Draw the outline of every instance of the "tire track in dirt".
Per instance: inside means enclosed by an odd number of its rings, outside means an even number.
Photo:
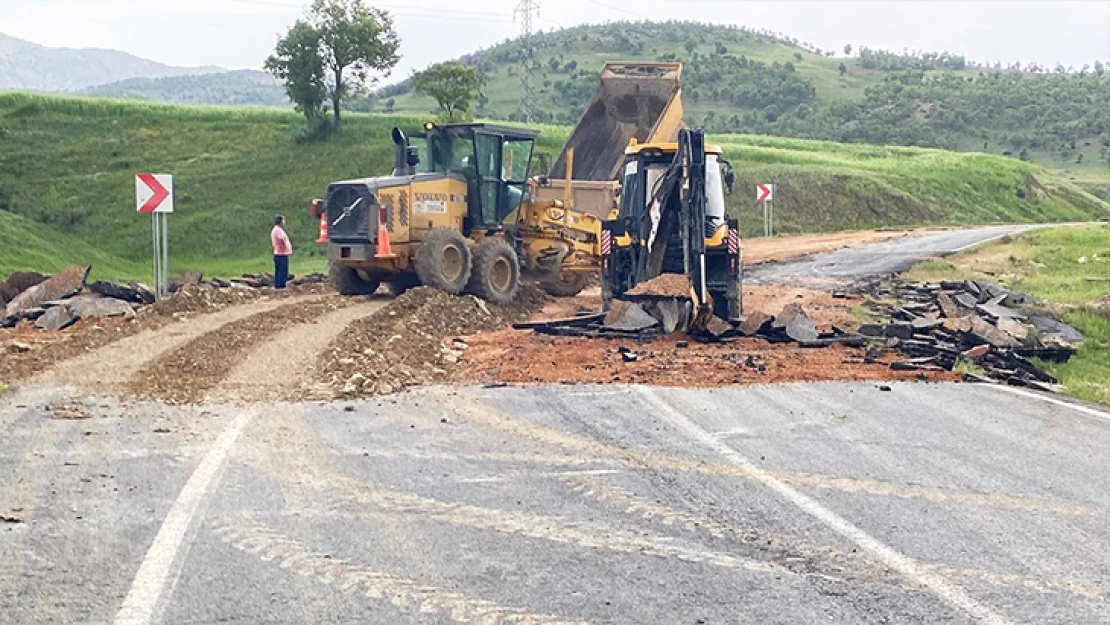
[[[63,361],[35,376],[31,381],[37,383],[53,383],[77,386],[80,390],[102,394],[125,391],[129,382],[140,374],[147,364],[191,342],[228,324],[281,307],[316,300],[322,296],[305,296],[289,299],[263,300],[200,315],[187,320],[143,331],[72,359]]]
[[[291,327],[304,326],[333,311],[353,305],[357,300],[337,295],[330,295],[286,303],[255,314],[243,317],[197,336],[174,349],[163,353],[131,376],[127,386],[129,393],[161,400],[168,404],[200,403],[230,375],[233,370],[251,356],[255,348]],[[284,354],[281,360],[266,362],[268,373],[287,370]]]
[[[386,306],[388,299],[357,300],[352,305],[332,311],[310,321],[282,332],[249,353],[208,396],[209,401],[235,401],[250,402],[273,401],[292,401],[310,399],[331,399],[332,393],[318,361],[318,355],[343,333],[349,324],[372,315]]]

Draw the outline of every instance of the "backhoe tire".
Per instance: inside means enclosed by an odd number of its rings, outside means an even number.
[[[739,317],[740,311],[739,301],[734,301],[728,297],[727,291],[714,291],[709,293],[713,300],[713,314],[725,320],[731,320]]]
[[[334,262],[329,265],[329,277],[332,285],[341,295],[372,295],[380,285],[380,281],[363,279],[355,269]]]
[[[578,295],[589,283],[590,279],[590,275],[585,273],[561,273],[559,277],[542,280],[540,284],[544,291],[553,296],[558,297],[573,297]]]
[[[495,237],[482,240],[474,250],[474,265],[467,290],[473,294],[496,305],[507,305],[511,303],[519,290],[520,282],[520,271],[519,258],[512,246],[504,239]]]
[[[419,248],[415,266],[421,284],[433,287],[453,295],[458,295],[465,289],[471,276],[472,256],[466,240],[459,231],[447,228],[432,228]]]

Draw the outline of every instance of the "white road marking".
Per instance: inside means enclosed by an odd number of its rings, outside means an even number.
[[[981,386],[988,388],[1019,395],[1035,399],[1060,406],[1068,408],[1102,419],[1110,420],[1110,413],[1085,406],[1072,403],[1022,389],[1001,385],[994,385],[989,384]]]
[[[756,479],[804,512],[817,519],[835,532],[857,544],[861,548],[912,582],[931,591],[945,602],[970,615],[978,621],[991,625],[1007,625],[1009,621],[990,607],[977,601],[956,585],[877,539],[807,495],[774,477],[771,473],[754,464],[741,454],[659,398],[653,390],[647,387],[636,387],[643,397],[657,408],[660,416],[691,437],[712,449],[730,462],[744,467]]]
[[[249,413],[241,413],[219,437],[209,452],[197,467],[170,510],[142,562],[125,599],[114,621],[115,625],[139,625],[153,622],[180,552],[188,550],[189,545],[185,544],[186,533],[209,488],[222,470],[233,445],[253,416]]]

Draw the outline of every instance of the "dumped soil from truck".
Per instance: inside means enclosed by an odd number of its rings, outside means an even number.
[[[684,297],[690,295],[691,287],[690,281],[684,275],[674,274],[662,274],[652,279],[641,283],[629,291],[627,295],[643,295]]]
[[[454,296],[429,287],[418,287],[407,292],[375,314],[352,323],[319,357],[317,368],[337,397],[353,397],[390,394],[414,385],[446,381],[458,366],[466,343],[450,339],[497,329],[529,318],[551,300],[537,285],[523,285],[514,304],[506,307],[495,306],[470,295]]]
[[[956,380],[958,376],[949,372],[912,372],[891,370],[890,363],[900,358],[894,353],[874,353],[865,348],[840,345],[810,349],[791,343],[770,343],[761,338],[742,338],[730,342],[701,344],[680,333],[648,340],[545,336],[528,330],[504,329],[462,338],[467,347],[461,358],[462,365],[453,370],[452,381],[475,383],[547,383],[580,384],[632,383],[690,387],[834,380]],[[812,289],[752,286],[744,289],[745,311],[761,310],[774,314],[789,304],[799,304],[822,331],[855,325],[851,310],[864,300],[853,295],[843,297]],[[535,319],[565,318],[587,309],[600,310],[600,301],[589,293],[579,297],[558,300],[543,310]]]

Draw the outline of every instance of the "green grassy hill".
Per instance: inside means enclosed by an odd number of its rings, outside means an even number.
[[[317,226],[306,213],[310,200],[323,194],[329,182],[350,177],[387,174],[393,165],[389,130],[396,125],[416,129],[423,117],[349,115],[341,135],[324,143],[296,143],[293,138],[303,131],[303,119],[292,112],[269,109],[174,106],[0,92],[0,273],[18,269],[52,270],[72,263],[92,261],[96,277],[146,277],[150,251],[150,220],[134,211],[134,174],[143,170],[176,175],[177,213],[171,217],[171,266],[174,273],[194,268],[223,276],[269,267],[269,230],[274,213],[286,214],[296,251],[294,271],[319,270],[325,265],[315,241]],[[760,181],[780,184],[778,209],[780,232],[820,231],[874,226],[1104,218],[1110,216],[1110,206],[1036,166],[1001,157],[911,148],[882,148],[752,136],[726,135],[715,137],[737,169],[737,190],[729,199],[732,211],[742,216],[749,236],[759,229],[752,186]],[[538,152],[555,155],[570,130],[564,126],[542,126]]]
[[[267,106],[281,108],[293,108],[281,84],[269,73],[256,70],[238,70],[206,74],[157,78],[134,78],[87,88],[80,91],[79,95],[126,99],[146,100],[179,104],[203,104],[237,106]]]
[[[687,64],[683,82],[687,110],[699,119],[711,111],[720,113],[735,107],[717,92],[710,93],[713,81],[722,81],[727,73],[735,73],[739,68],[701,76],[689,61],[695,58],[727,57],[761,63],[769,68],[790,63],[798,77],[811,82],[817,99],[833,101],[861,99],[866,87],[881,81],[886,72],[866,69],[855,64],[841,77],[838,67],[842,59],[826,56],[794,42],[740,28],[690,22],[644,23],[617,22],[581,26],[538,34],[533,37],[539,107],[548,119],[564,123],[575,122],[581,106],[593,92],[598,72],[606,61],[679,61]],[[480,111],[487,115],[506,119],[518,112],[520,100],[521,41],[511,40],[464,57],[462,61],[478,65],[486,82],[485,93],[488,99]],[[380,91],[378,100],[382,103],[392,98],[394,111],[426,114],[435,110],[435,100],[412,93],[406,82]],[[778,86],[768,86],[768,93],[775,91]],[[750,80],[755,72],[744,72]]]
[[[1058,68],[977,65],[957,55],[943,53],[899,54],[866,49],[854,50],[850,57],[816,49],[796,40],[736,27],[688,22],[612,22],[541,33],[531,38],[541,119],[572,125],[597,84],[597,72],[606,61],[683,62],[683,85],[688,124],[719,133],[742,133],[860,143],[930,147],[1008,155],[1042,164],[1110,198],[1110,76],[1100,62],[1082,72]],[[523,44],[518,38],[466,56],[461,60],[477,67],[487,86],[477,115],[511,120],[519,115]],[[426,115],[435,111],[434,101],[414,94],[407,82],[381,89],[374,109]]]

